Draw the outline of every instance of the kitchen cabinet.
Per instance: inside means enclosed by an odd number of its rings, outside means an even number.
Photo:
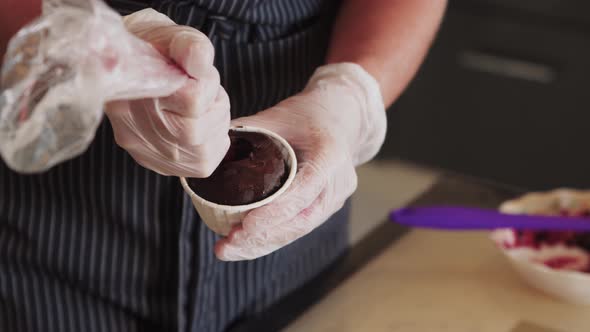
[[[393,156],[444,169],[488,179],[528,189],[543,189],[560,186],[590,187],[590,101],[589,97],[590,53],[590,3],[575,1],[452,1],[439,34],[421,70],[402,96],[390,110],[388,138],[382,154],[383,158]]]

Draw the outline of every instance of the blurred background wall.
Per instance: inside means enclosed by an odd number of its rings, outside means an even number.
[[[421,71],[404,94],[390,111],[389,122],[390,130],[381,158],[397,158],[530,189],[543,189],[561,186],[590,187],[590,90],[589,86],[590,66],[590,0],[450,0],[448,11],[440,32]]]

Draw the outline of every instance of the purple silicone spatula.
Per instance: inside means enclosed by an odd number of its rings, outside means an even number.
[[[437,207],[427,207],[405,208],[394,211],[390,214],[390,219],[396,223],[412,227],[448,230],[489,230],[501,228],[525,229],[534,230],[560,230],[583,231],[590,231],[590,218],[571,217],[549,216],[515,215],[504,214],[493,210],[488,210],[475,208],[459,207],[439,206]]]

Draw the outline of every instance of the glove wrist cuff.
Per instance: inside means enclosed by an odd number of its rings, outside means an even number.
[[[358,102],[359,120],[360,122],[358,136],[352,138],[352,157],[355,165],[360,165],[372,159],[379,151],[385,139],[387,122],[383,100],[379,84],[376,79],[357,63],[340,63],[330,64],[319,67],[312,76],[308,84],[306,89],[318,86],[325,82],[329,82],[342,86],[348,87],[347,91],[351,91]]]

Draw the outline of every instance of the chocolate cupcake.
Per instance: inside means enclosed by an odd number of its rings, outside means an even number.
[[[209,178],[192,178],[187,180],[188,184],[195,193],[204,199],[217,204],[234,206],[250,204],[265,199],[277,191],[286,180],[289,168],[279,147],[269,136],[256,132],[249,132],[230,130],[231,145],[228,152],[222,162]]]
[[[233,226],[239,224],[250,210],[266,205],[282,194],[291,184],[295,176],[297,168],[297,161],[293,149],[283,138],[272,132],[261,128],[245,127],[234,127],[230,132],[231,146],[223,161],[210,177],[204,179],[190,178],[181,178],[181,182],[185,190],[190,196],[196,209],[204,222],[215,232],[221,235],[227,235]]]

